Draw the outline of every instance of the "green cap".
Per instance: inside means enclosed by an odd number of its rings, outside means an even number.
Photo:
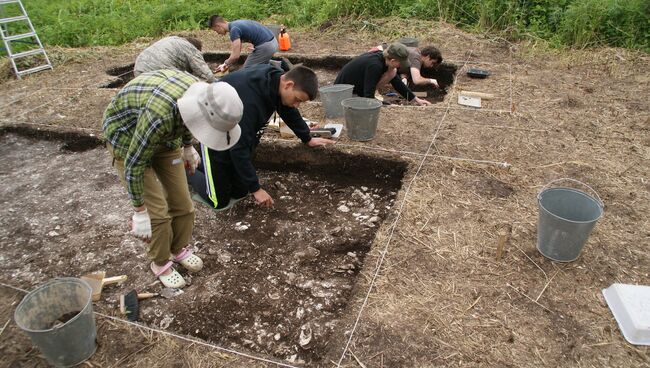
[[[410,63],[408,59],[409,53],[406,46],[404,44],[397,42],[391,44],[387,47],[385,51],[385,55],[390,58],[400,60],[400,68],[410,68]]]

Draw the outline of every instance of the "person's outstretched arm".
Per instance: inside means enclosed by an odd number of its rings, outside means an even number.
[[[238,61],[241,54],[241,49],[242,45],[240,37],[232,42],[232,49],[229,58],[225,60],[223,64],[221,64],[216,70],[222,72],[228,70],[230,66]]]
[[[207,81],[205,82],[211,83],[215,80],[214,75],[209,67],[205,61],[201,52],[192,46],[192,50],[187,50],[187,61],[190,68],[190,72],[194,75],[201,79]]]

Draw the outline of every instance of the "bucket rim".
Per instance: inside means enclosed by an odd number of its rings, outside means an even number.
[[[86,310],[89,304],[92,304],[92,289],[88,282],[79,278],[69,277],[62,277],[58,278],[55,278],[46,282],[35,289],[26,294],[14,311],[14,321],[23,331],[37,333],[50,332],[59,329],[80,317],[82,311]],[[74,283],[81,284],[86,287],[89,295],[88,300],[84,305],[81,311],[76,315],[65,323],[48,329],[32,329],[23,325],[16,316],[21,309],[24,308],[24,303],[31,297],[46,288],[71,281]]]
[[[345,91],[349,89],[353,89],[355,85],[347,84],[333,84],[331,85],[323,86],[318,89],[320,93],[335,92],[340,92]]]
[[[547,188],[538,194],[538,206],[542,209],[547,213],[556,218],[568,222],[578,224],[586,224],[595,222],[599,220],[604,214],[604,209],[601,204],[602,202],[597,201],[597,200],[588,194],[580,190],[574,188],[562,187],[557,188]],[[592,220],[584,221],[579,221],[567,219],[563,217],[559,216],[552,212],[548,209],[542,204],[542,197],[545,192],[552,191],[556,190],[560,190],[571,191],[580,194],[594,202],[598,206],[599,212],[598,216]]]
[[[341,105],[348,108],[353,108],[359,110],[372,110],[380,108],[382,106],[382,102],[374,98],[360,97],[351,97],[342,100]],[[353,101],[364,101],[369,102],[369,106],[365,106],[361,107],[357,106],[352,106],[349,104]]]
[[[592,192],[593,192],[595,196],[595,200],[601,209],[601,212],[604,208],[604,203],[598,193],[590,186],[578,180],[570,178],[559,178],[551,181],[543,186],[537,196],[539,200],[541,195],[546,189],[550,189],[549,186],[557,182],[564,181],[568,181],[576,183],[581,185],[587,188]],[[594,199],[594,198],[590,196],[586,193],[580,190],[574,188],[566,187],[558,187],[560,188],[569,189],[573,189],[585,194]]]

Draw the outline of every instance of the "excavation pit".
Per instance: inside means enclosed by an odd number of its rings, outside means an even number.
[[[293,64],[300,64],[312,68],[318,76],[319,86],[325,86],[333,84],[339,71],[351,60],[353,56],[335,55],[322,56],[284,55],[279,54],[272,59],[279,61],[285,58]],[[414,92],[426,92],[426,96],[420,97],[434,103],[438,103],[444,100],[450,86],[454,83],[457,66],[453,64],[444,63],[437,68],[422,69],[422,75],[427,78],[434,78],[440,83],[440,88],[435,89],[430,86],[414,86],[410,83]],[[133,72],[134,64],[129,64],[108,69],[106,73],[114,78],[101,84],[99,88],[120,88],[134,78]],[[229,57],[229,53],[223,52],[203,53],[205,60],[213,71]],[[407,105],[406,100],[400,96],[391,96],[392,86],[388,85],[380,88],[379,93],[383,95],[388,94],[390,96],[384,96],[384,100],[392,104]],[[242,66],[246,59],[247,55],[241,55],[238,63],[229,71],[236,71]]]
[[[250,198],[239,203],[230,211],[218,214],[202,204],[196,204],[196,220],[192,245],[205,262],[204,270],[192,275],[180,270],[190,283],[183,294],[173,299],[154,298],[140,302],[141,320],[151,327],[201,338],[224,347],[253,352],[295,362],[318,363],[332,346],[329,341],[344,334],[340,320],[348,313],[347,306],[378,229],[389,214],[407,167],[406,163],[381,156],[356,155],[330,150],[314,150],[304,146],[263,144],[258,148],[255,163],[262,185],[275,199],[274,209],[259,209]],[[17,285],[29,288],[55,277],[80,275],[102,269],[111,275],[127,274],[128,280],[122,285],[105,288],[95,310],[116,315],[119,296],[131,290],[157,292],[162,286],[152,285],[154,277],[149,270],[143,244],[127,234],[127,222],[132,212],[125,191],[120,185],[107,153],[99,139],[69,132],[57,133],[20,128],[3,130],[1,154],[6,158],[0,164],[3,205],[1,209],[0,250],[4,260],[0,268]]]
[[[98,87],[103,88],[121,88],[134,78],[134,63],[130,64],[111,68],[106,71],[107,74],[113,78],[106,82],[103,83]]]

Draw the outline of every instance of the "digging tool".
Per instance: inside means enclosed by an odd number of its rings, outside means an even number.
[[[480,97],[480,98],[485,100],[489,100],[494,98],[494,95],[489,93],[477,92],[460,90],[459,95],[461,95],[471,97]]]
[[[165,287],[167,288],[163,288],[159,294],[161,296],[167,299],[170,299],[180,295],[184,293],[184,291],[180,289],[176,288],[171,288]]]
[[[130,321],[138,321],[139,317],[139,300],[147,299],[159,295],[155,293],[138,293],[134,290],[132,290],[128,293],[120,296],[120,312]]]
[[[138,321],[139,317],[139,300],[147,299],[158,296],[162,296],[168,300],[184,293],[181,289],[173,288],[163,288],[160,293],[138,293],[134,290],[132,290],[126,294],[120,295],[120,312],[127,317],[128,320],[133,321]]]
[[[92,273],[81,276],[81,279],[89,283],[92,289],[92,301],[97,301],[100,299],[102,290],[104,286],[123,282],[127,280],[127,275],[123,275],[111,277],[105,277],[105,271],[99,271]]]
[[[332,138],[335,133],[336,135],[336,128],[317,128],[315,129],[311,129],[310,131],[310,135],[311,137]]]

